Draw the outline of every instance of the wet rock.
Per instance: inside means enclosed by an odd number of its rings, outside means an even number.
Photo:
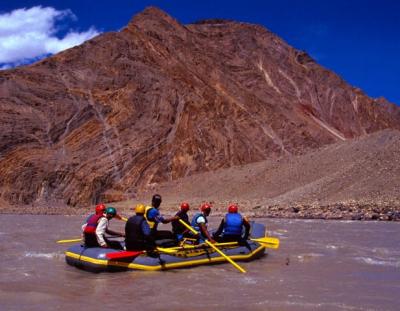
[[[295,213],[299,213],[300,209],[297,207],[292,207],[292,211]]]

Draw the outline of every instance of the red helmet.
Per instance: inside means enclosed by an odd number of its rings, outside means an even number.
[[[101,204],[96,205],[95,210],[95,212],[97,215],[102,214],[105,212],[106,206],[104,204],[100,203]]]
[[[189,209],[190,208],[188,203],[184,202],[183,202],[180,207],[181,211],[187,212]]]
[[[231,204],[228,208],[228,212],[231,213],[237,213],[238,211],[238,206],[235,204]]]
[[[205,203],[201,205],[201,212],[204,212],[208,210],[209,212],[211,209],[211,205],[207,203]]]

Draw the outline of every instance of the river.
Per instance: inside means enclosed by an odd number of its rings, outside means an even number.
[[[67,265],[64,258],[65,244],[56,244],[55,240],[79,237],[79,228],[84,217],[70,216],[60,216],[0,215],[1,224],[0,237],[1,266],[0,271],[0,310],[39,310],[43,311],[66,310],[252,310],[399,310],[400,276],[400,227],[398,223],[306,220],[264,219],[257,220],[266,224],[269,232],[281,240],[281,249],[268,251],[268,255],[254,262],[240,263],[248,272],[243,275],[229,264],[225,264],[159,272],[132,271],[128,272],[92,274]],[[121,229],[123,224],[113,219],[112,224],[114,229]],[[215,217],[210,224],[215,227],[218,221]]]

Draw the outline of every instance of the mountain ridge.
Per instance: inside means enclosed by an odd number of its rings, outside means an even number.
[[[88,205],[108,198],[112,200],[132,196],[149,185],[202,172],[284,156],[302,154],[329,144],[354,138],[387,128],[400,129],[400,109],[382,99],[375,100],[347,84],[339,76],[320,66],[305,53],[294,49],[281,39],[261,26],[234,22],[215,24],[182,24],[161,10],[152,7],[135,16],[120,32],[105,33],[78,46],[29,66],[0,72],[0,126],[2,138],[0,142],[0,198],[12,204],[32,204],[53,200],[72,205]]]

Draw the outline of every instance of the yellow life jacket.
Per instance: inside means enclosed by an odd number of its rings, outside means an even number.
[[[155,227],[156,223],[157,222],[148,219],[147,216],[149,210],[155,207],[150,206],[146,206],[145,208],[145,212],[144,216],[151,230],[152,229]]]

